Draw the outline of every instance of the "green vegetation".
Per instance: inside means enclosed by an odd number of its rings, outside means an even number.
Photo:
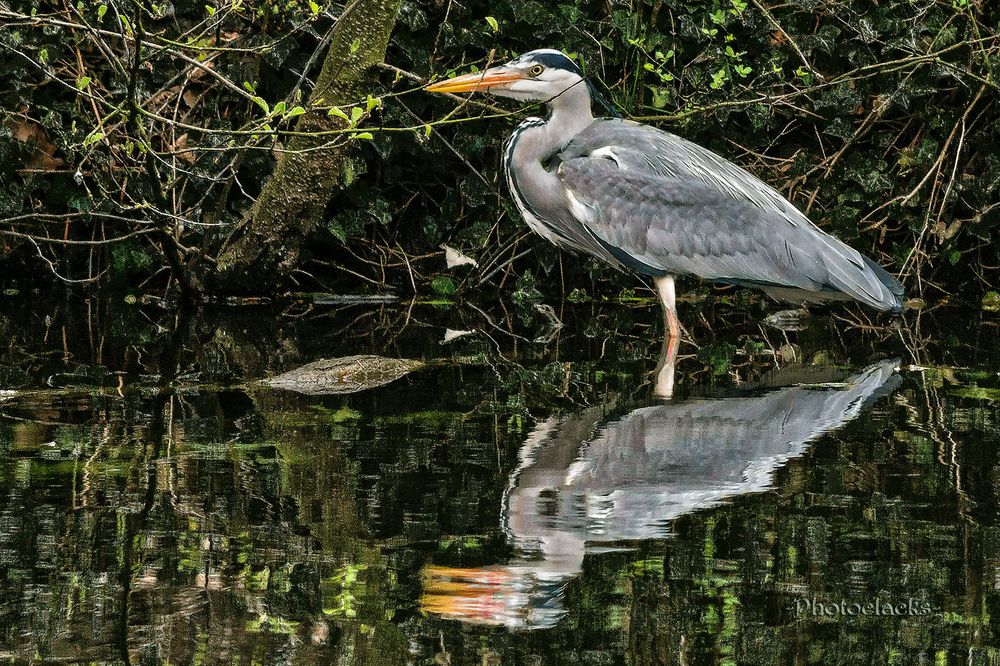
[[[29,273],[74,280],[111,281],[162,296],[175,286],[266,293],[281,290],[408,292],[454,300],[482,287],[482,277],[519,299],[530,297],[525,274],[542,295],[585,284],[591,296],[636,288],[635,280],[563,256],[538,238],[525,237],[499,177],[499,146],[519,115],[539,112],[475,97],[461,107],[418,90],[425,80],[485,66],[542,45],[571,52],[621,113],[673,130],[730,157],[779,188],[818,222],[901,274],[911,291],[932,304],[949,295],[970,295],[990,310],[997,280],[1000,189],[997,6],[980,1],[764,3],[754,0],[644,0],[630,5],[584,2],[550,4],[521,0],[509,4],[402,2],[383,65],[365,66],[338,97],[316,91],[328,62],[379,62],[377,39],[337,37],[342,5],[312,2],[136,3],[41,3],[13,0],[0,9],[0,101],[0,223],[5,287],[24,287]],[[297,229],[284,218],[313,183],[287,180],[311,167],[274,172],[278,157],[302,161],[314,148],[327,156],[329,177]],[[282,234],[283,264],[268,273],[249,269],[263,247],[245,248],[245,232],[231,233],[244,218],[259,221],[249,227]],[[446,274],[439,245],[445,241],[477,261],[480,269]],[[361,0],[358,12],[395,11],[391,4]],[[217,265],[246,277],[215,282]]]

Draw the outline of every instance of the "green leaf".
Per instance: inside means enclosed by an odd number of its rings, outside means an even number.
[[[361,108],[357,107],[352,107],[350,121],[353,126],[361,119],[364,114]]]
[[[318,15],[318,14],[320,10],[320,6],[315,2],[311,0],[310,0],[309,5],[311,11],[314,16]]]
[[[381,106],[381,99],[373,97],[369,95],[366,102],[366,112],[370,112],[376,107]]]
[[[98,7],[97,13],[98,21],[102,21],[108,9],[107,5],[103,4]]]
[[[457,287],[449,276],[438,276],[433,279],[431,286],[433,290],[439,295],[444,296],[450,296],[456,293]]]
[[[256,94],[256,85],[246,81],[243,81],[243,88],[252,94]]]
[[[356,139],[372,140],[373,136],[371,132],[361,132],[354,135]]]
[[[350,117],[342,110],[338,107],[331,107],[328,111],[328,116],[340,118],[349,124],[351,121]]]
[[[485,20],[494,33],[498,32],[499,26],[497,19],[491,16],[486,16]]]
[[[251,99],[259,106],[263,109],[266,114],[270,115],[270,107],[266,101],[262,98],[258,96],[255,96]]]
[[[349,46],[349,52],[352,54],[356,53],[360,49],[361,43],[360,38],[356,38]]]
[[[982,298],[981,305],[983,309],[991,312],[1000,311],[1000,293],[993,291],[987,291]]]
[[[280,115],[284,113],[286,108],[286,104],[285,101],[280,101],[276,103],[271,112],[276,115]]]
[[[296,117],[305,113],[305,109],[300,106],[296,106],[288,111],[285,117],[288,118],[292,118]]]
[[[96,132],[89,135],[84,139],[83,144],[84,147],[89,147],[89,146],[102,140],[106,135],[102,132]]]
[[[207,12],[209,17],[214,16],[214,15],[216,11],[215,7],[214,7],[210,5],[206,5],[204,6]]]
[[[76,85],[77,89],[83,91],[88,87],[92,80],[92,78],[88,76],[81,76],[76,81]]]

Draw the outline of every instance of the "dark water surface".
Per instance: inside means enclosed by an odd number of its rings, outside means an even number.
[[[1000,664],[1000,528],[1000,359],[997,315],[952,307],[907,316],[901,327],[870,327],[859,311],[841,309],[812,317],[804,331],[784,333],[759,324],[765,309],[710,302],[684,304],[681,312],[698,346],[682,345],[676,400],[652,401],[649,380],[659,352],[659,313],[645,301],[555,305],[562,327],[533,305],[295,303],[287,306],[210,307],[191,313],[109,299],[38,297],[0,302],[0,520],[0,658],[13,662],[445,664]],[[362,376],[369,388],[348,393],[350,378],[332,395],[305,395],[255,382],[309,362],[359,354],[423,361],[423,365],[382,386],[377,370]]]

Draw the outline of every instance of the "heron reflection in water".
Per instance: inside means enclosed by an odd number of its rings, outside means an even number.
[[[512,474],[501,512],[501,525],[519,556],[508,565],[477,568],[424,567],[423,610],[448,618],[519,628],[553,627],[565,613],[561,596],[565,584],[581,572],[584,554],[622,542],[669,537],[673,520],[695,511],[710,508],[735,497],[770,489],[776,471],[792,458],[802,455],[810,442],[856,418],[872,401],[892,391],[899,382],[894,359],[873,365],[839,383],[786,386],[743,397],[700,399],[643,407],[611,420],[604,420],[600,406],[567,417],[550,417],[535,428],[519,452],[519,463]]]

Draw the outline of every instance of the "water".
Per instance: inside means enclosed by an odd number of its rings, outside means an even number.
[[[0,655],[10,661],[145,663],[550,664],[998,663],[1000,652],[994,618],[1000,617],[1000,533],[998,529],[1000,370],[995,316],[955,307],[909,316],[901,329],[870,327],[843,308],[811,319],[804,331],[785,333],[758,324],[765,310],[707,301],[681,308],[699,348],[682,346],[675,401],[649,398],[659,346],[658,313],[646,302],[556,305],[562,329],[532,306],[332,303],[208,308],[192,314],[76,297],[0,303],[0,328],[9,342],[0,361]],[[423,365],[382,386],[370,372],[366,390],[319,396],[274,389],[255,381],[314,361],[357,354],[423,361]]]

